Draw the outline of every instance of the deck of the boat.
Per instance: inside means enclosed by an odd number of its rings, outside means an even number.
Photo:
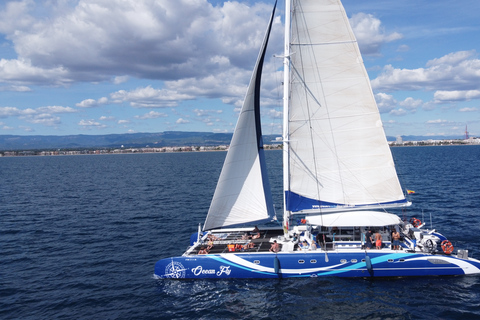
[[[279,229],[272,230],[261,230],[259,239],[241,239],[247,233],[243,231],[237,231],[214,234],[217,239],[213,241],[213,247],[207,252],[211,254],[218,254],[230,252],[268,252],[274,239],[276,239],[280,236],[283,236],[283,230]],[[322,247],[328,251],[333,250],[337,250],[362,249],[362,244],[358,241],[338,241],[334,244],[332,241],[327,241],[326,245]],[[202,248],[207,249],[210,240],[206,239],[197,245],[194,250],[189,251],[189,255],[196,255]],[[390,241],[386,241],[382,244],[384,249],[388,249],[390,246]],[[253,243],[253,248],[244,248],[247,243]],[[298,247],[298,243],[293,246],[293,251],[297,251]],[[282,249],[282,245],[279,241],[280,249]],[[234,246],[234,250],[230,247]]]
[[[222,234],[214,234],[219,239],[213,241],[213,247],[209,251],[210,254],[217,254],[229,252],[233,252],[229,249],[229,245],[233,245],[236,247],[235,251],[242,252],[268,252],[271,247],[272,242],[273,242],[272,238],[276,238],[279,236],[283,235],[283,231],[281,230],[264,230],[260,232],[260,238],[256,239],[241,239],[247,233],[241,231],[224,233]],[[207,248],[209,244],[207,239],[198,246],[189,253],[192,254],[197,254],[201,247]],[[243,246],[249,243],[253,243],[253,248],[245,249],[244,250]],[[241,249],[238,247],[242,247]]]

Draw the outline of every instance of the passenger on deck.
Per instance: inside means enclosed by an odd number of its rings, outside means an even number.
[[[398,231],[394,231],[392,234],[393,244],[393,250],[399,250],[400,248],[400,233]]]
[[[208,254],[208,250],[207,250],[202,246],[200,250],[199,249],[198,254]]]
[[[382,237],[379,231],[377,231],[376,235],[375,233],[376,249],[380,250],[382,246]]]
[[[212,240],[209,240],[208,243],[208,245],[206,249],[208,253],[212,248],[213,248],[214,244]]]
[[[308,245],[307,241],[304,240],[304,241],[298,244],[299,251],[300,250],[305,250],[309,249],[309,245]]]
[[[212,241],[219,240],[219,238],[212,234],[208,234],[207,239]]]
[[[315,241],[312,241],[310,248],[312,251],[316,250],[317,249],[317,245]]]
[[[268,250],[271,252],[272,252],[276,253],[280,251],[279,245],[275,239],[274,242],[272,244],[270,249]]]
[[[250,238],[252,239],[256,239],[260,238],[260,231],[256,225],[253,231],[254,235]]]
[[[243,250],[246,250],[251,249],[255,247],[255,244],[252,242],[250,242],[244,245],[243,246]]]
[[[324,247],[325,243],[325,235],[320,233],[318,235],[317,233],[316,239],[316,243],[322,247]]]
[[[372,246],[373,237],[372,239],[372,234],[371,230],[368,230],[365,234],[365,241],[366,249],[371,249],[373,245]]]

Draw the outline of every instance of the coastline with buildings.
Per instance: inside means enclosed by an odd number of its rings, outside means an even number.
[[[214,146],[188,146],[142,147],[126,147],[122,146],[119,148],[57,148],[53,150],[10,150],[0,151],[0,157],[31,156],[54,156],[77,155],[91,155],[114,154],[158,153],[194,152],[204,152],[227,151],[230,146],[223,144]],[[394,147],[446,146],[453,145],[480,145],[480,138],[470,137],[467,139],[450,139],[442,140],[432,139],[416,141],[404,141],[400,136],[394,141],[390,141],[389,146]],[[271,150],[282,149],[282,143],[264,144],[264,150]],[[277,138],[275,142],[280,142],[281,138]]]

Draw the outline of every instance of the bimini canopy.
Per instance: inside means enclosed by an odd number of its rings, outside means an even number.
[[[369,226],[376,227],[394,225],[402,223],[401,219],[397,215],[389,213],[374,211],[348,211],[344,212],[330,213],[319,215],[309,216],[305,217],[308,224],[329,227],[365,227]]]

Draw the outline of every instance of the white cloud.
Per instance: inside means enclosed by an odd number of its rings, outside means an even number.
[[[401,108],[398,109],[389,111],[391,112],[390,113],[390,114],[396,116],[403,116],[407,114],[407,111],[405,109]]]
[[[151,111],[143,115],[137,115],[133,117],[137,119],[143,119],[141,120],[148,119],[153,119],[161,117],[165,117],[169,116],[167,114],[154,111]]]
[[[29,87],[25,86],[12,85],[8,86],[1,86],[0,88],[0,92],[5,91],[22,92],[30,92],[32,91]]]
[[[15,84],[30,84],[53,85],[67,85],[73,81],[69,78],[67,70],[61,66],[53,66],[50,68],[44,68],[33,65],[29,59],[0,59],[0,82],[3,82]]]
[[[381,25],[381,21],[370,14],[358,13],[352,16],[349,20],[359,45],[362,54],[367,55],[375,55],[380,53],[380,47],[385,43],[401,39],[403,36],[399,33],[395,32],[387,34]]]
[[[182,118],[179,118],[176,122],[176,124],[185,124],[190,123],[190,121]]]
[[[27,13],[32,10],[33,4],[33,0],[28,1],[23,1],[11,1],[5,4],[4,10],[0,11],[0,32],[7,34],[14,34],[21,30],[25,30],[31,27],[34,23],[35,19]]]
[[[467,107],[459,109],[459,112],[475,112],[479,110],[478,108],[474,107]]]
[[[76,106],[82,108],[86,108],[97,107],[108,103],[108,98],[104,97],[101,98],[97,100],[91,99],[86,99],[76,104]]]
[[[377,103],[380,113],[387,113],[395,109],[396,107],[397,102],[392,95],[391,95],[384,93],[379,93],[375,94],[375,99]]]
[[[414,112],[415,111],[424,104],[422,100],[420,99],[415,99],[411,97],[409,97],[404,100],[405,101],[400,101],[398,104],[402,107]]]
[[[283,111],[279,111],[274,109],[270,109],[268,112],[268,117],[272,119],[282,119],[283,117]]]
[[[438,119],[434,120],[429,120],[425,122],[428,124],[444,124],[448,122],[447,120],[441,119]]]
[[[411,97],[406,98],[402,101],[398,101],[391,95],[384,93],[378,93],[374,95],[379,109],[380,113],[389,113],[395,116],[402,116],[407,114],[408,112],[413,113],[420,107],[424,105],[423,101],[419,99],[415,99]]]
[[[181,94],[175,91],[164,89],[155,89],[150,86],[139,88],[131,91],[120,90],[111,94],[111,98],[115,103],[129,102],[131,106],[140,108],[144,107],[149,108],[153,108],[172,107],[177,105],[179,101],[193,99],[193,96],[185,94]]]
[[[473,49],[472,51],[463,51],[451,53],[440,58],[431,60],[426,63],[426,68],[408,69],[397,69],[390,65],[385,66],[382,72],[376,79],[372,80],[372,87],[376,90],[383,90],[387,91],[400,90],[425,90],[430,91],[441,90],[445,91],[466,90],[477,90],[480,79],[480,60],[476,58],[476,53]],[[447,95],[444,91],[443,95]]]
[[[46,107],[42,107],[35,109],[29,108],[25,109],[21,109],[14,107],[0,107],[0,118],[13,117],[33,117],[42,115],[44,118],[46,114],[65,113],[73,113],[78,111],[70,107],[54,106],[48,106]]]
[[[129,77],[127,76],[118,76],[114,78],[113,83],[116,84],[120,84],[128,81]]]
[[[89,129],[97,128],[99,129],[106,128],[106,125],[103,124],[92,119],[88,120],[85,120],[83,119],[79,121],[78,125],[82,127],[84,129],[91,130]]]
[[[45,125],[46,126],[56,126],[61,124],[61,118],[55,115],[56,114],[74,113],[78,111],[70,107],[54,106],[47,106],[45,107],[40,107],[36,109],[29,108],[25,109],[21,109],[14,107],[0,107],[0,118],[16,117],[29,123]]]
[[[104,121],[115,121],[115,117],[111,116],[101,116],[99,119],[99,120]]]
[[[78,112],[78,111],[70,107],[54,106],[49,106],[45,107],[41,107],[36,109],[36,112],[41,113],[73,113]]]
[[[434,95],[435,102],[439,103],[457,101],[468,101],[474,99],[479,99],[480,97],[480,90],[459,90],[447,91],[443,91],[439,90],[441,91],[436,91]]]
[[[71,2],[60,1],[44,3],[31,0],[8,4],[0,13],[0,29],[13,44],[19,58],[8,60],[3,59],[0,65],[0,80],[22,83],[51,84],[62,85],[77,81],[112,81],[117,84],[127,81],[129,77],[171,80],[186,78],[203,78],[234,67],[239,69],[250,68],[253,63],[264,35],[265,22],[271,11],[271,4],[255,3],[250,7],[238,2],[228,2],[215,6],[203,0],[118,0],[104,1],[82,0]],[[281,29],[273,33],[271,42],[281,46]]]
[[[223,113],[223,110],[210,110],[198,109],[194,109],[193,112],[194,112],[196,116],[201,117],[209,117],[213,114],[218,114]]]
[[[29,108],[27,109],[19,109],[15,107],[0,107],[0,118],[14,117],[24,115],[30,115],[35,114],[35,111],[34,110]]]

